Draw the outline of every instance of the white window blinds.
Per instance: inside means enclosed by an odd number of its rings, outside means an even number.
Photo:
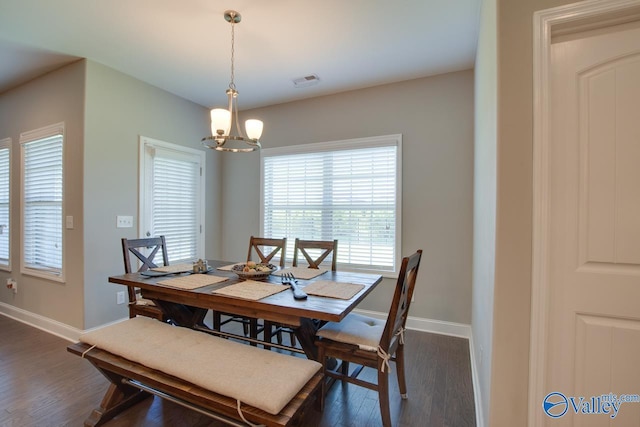
[[[193,162],[159,156],[154,156],[153,198],[153,217],[152,236],[164,235],[168,242],[169,260],[193,259],[197,257],[198,251],[197,247],[200,223],[198,214],[199,210],[199,196],[196,192],[199,179],[199,164]]]
[[[202,258],[204,250],[202,223],[204,216],[203,212],[204,184],[201,172],[204,166],[204,153],[169,143],[143,138],[144,157],[146,156],[143,191],[144,206],[142,223],[145,237],[165,235],[170,263],[187,260]]]
[[[22,160],[23,242],[23,269],[38,274],[62,277],[63,259],[62,211],[63,207],[63,128],[61,124],[26,134],[21,134]]]
[[[10,262],[10,156],[11,138],[0,140],[0,266],[9,269],[11,265]]]
[[[287,258],[292,259],[295,238],[310,240],[338,240],[338,263],[349,269],[395,272],[398,260],[400,239],[400,167],[401,135],[391,136],[263,150],[263,197],[262,232],[264,236],[276,238],[287,237],[289,242]]]

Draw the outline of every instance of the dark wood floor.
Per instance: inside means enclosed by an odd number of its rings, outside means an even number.
[[[4,316],[0,314],[0,426],[80,426],[93,408],[98,405],[107,387],[107,380],[86,361],[66,352],[67,341]],[[475,426],[475,417],[468,342],[464,339],[408,330],[406,334],[407,375],[409,399],[403,402],[399,396],[393,370],[391,414],[395,426],[450,426],[454,427]],[[349,384],[336,383],[327,395],[327,407],[322,414],[310,408],[303,422],[303,426],[342,427],[381,426],[376,392]],[[222,426],[219,422],[156,397],[146,400],[107,423],[107,427],[154,426]],[[375,371],[363,372],[370,379],[375,378]]]

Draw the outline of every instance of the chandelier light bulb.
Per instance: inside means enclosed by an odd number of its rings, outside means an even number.
[[[261,137],[263,129],[263,123],[261,120],[253,119],[248,119],[245,123],[245,128],[248,138],[252,139],[257,140]]]
[[[212,134],[214,137],[218,136],[229,135],[231,127],[231,113],[228,109],[216,108],[211,110],[211,126]]]

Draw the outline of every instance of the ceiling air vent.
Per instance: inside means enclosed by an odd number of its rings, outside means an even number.
[[[294,87],[299,88],[311,86],[317,84],[320,80],[318,76],[314,74],[313,74],[302,77],[293,79],[292,82],[293,80]]]

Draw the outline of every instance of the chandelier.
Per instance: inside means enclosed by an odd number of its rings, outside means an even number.
[[[234,26],[241,21],[241,16],[238,12],[231,10],[227,10],[224,14],[225,20],[231,24],[231,77],[228,89],[226,91],[228,99],[228,109],[220,108],[215,108],[211,110],[211,128],[212,134],[202,139],[203,144],[207,147],[220,151],[235,152],[250,152],[262,148],[259,139],[261,136],[263,128],[263,122],[259,120],[253,119],[246,120],[245,127],[247,138],[243,134],[238,121],[238,112],[237,101],[238,93],[234,81]],[[232,129],[234,125],[234,119],[237,135],[232,135]]]

